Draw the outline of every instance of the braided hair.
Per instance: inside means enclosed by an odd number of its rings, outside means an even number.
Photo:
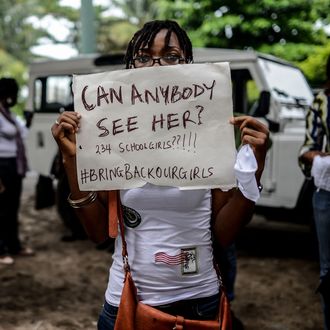
[[[186,32],[179,26],[177,22],[170,20],[155,20],[145,23],[144,26],[140,30],[135,33],[128,45],[125,57],[126,68],[129,68],[134,56],[138,51],[140,49],[146,46],[150,48],[156,36],[160,30],[164,29],[168,30],[165,39],[165,45],[168,46],[172,33],[175,33],[178,39],[180,47],[183,51],[185,56],[186,63],[189,63],[193,61],[192,46],[191,42]]]

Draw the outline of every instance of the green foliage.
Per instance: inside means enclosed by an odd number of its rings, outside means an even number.
[[[0,49],[0,77],[10,77],[15,79],[20,87],[21,92],[23,87],[23,90],[27,82],[27,77],[26,66],[20,61],[15,59],[7,53]],[[24,99],[21,97],[19,97],[18,104],[15,106],[14,111],[19,114],[22,115],[24,108]]]
[[[327,60],[330,55],[330,41],[324,46],[318,46],[314,47],[311,51],[310,56],[303,61],[299,63],[297,63],[302,70],[313,87],[317,88],[321,88],[324,84],[326,79],[326,75],[325,71],[326,65]]]
[[[51,32],[44,28],[34,25],[38,18],[43,18],[48,15],[54,17],[77,22],[79,16],[78,11],[68,7],[63,7],[59,5],[59,1],[47,0],[40,1],[36,0],[2,0],[0,3],[0,77],[6,76],[15,78],[19,84],[21,93],[17,105],[13,110],[21,115],[24,108],[24,97],[21,96],[26,94],[27,90],[26,86],[27,80],[28,63],[32,61],[36,56],[31,51],[31,47],[39,44],[41,40],[48,40],[54,42],[58,41]],[[67,39],[73,40],[72,35]],[[75,26],[73,23],[73,32]]]
[[[31,47],[38,44],[42,38],[57,42],[51,31],[40,27],[36,27],[33,23],[33,18],[41,18],[47,15],[50,15],[57,18],[61,17],[70,20],[77,20],[78,16],[72,8],[64,7],[59,6],[58,1],[46,0],[42,1],[34,0],[2,0],[0,3],[0,49],[4,50],[14,58],[26,64],[34,57],[31,51]]]
[[[295,43],[291,42],[284,44],[277,44],[273,45],[265,44],[260,46],[259,51],[270,54],[274,55],[287,60],[291,62],[297,62],[297,63],[306,59],[313,49],[318,47],[315,45],[310,45],[302,43]]]
[[[330,0],[199,0],[161,0],[157,1],[147,0],[113,0],[109,6],[94,5],[97,28],[97,48],[100,53],[116,52],[124,50],[133,33],[147,21],[155,18],[164,19],[175,19],[186,29],[195,47],[218,47],[242,49],[254,49],[281,57],[299,65],[313,85],[320,85],[324,78],[323,65],[324,59],[329,52],[329,40],[321,26],[330,23]],[[68,42],[77,48],[79,43],[79,10],[69,7],[60,6],[60,0],[1,0],[0,5],[0,75],[12,75],[24,86],[27,78],[27,64],[36,57],[31,53],[31,47],[45,41],[52,42]],[[43,18],[49,15],[70,24],[70,33],[66,41],[57,41],[55,36],[45,28],[35,25],[31,18]],[[102,14],[109,9],[120,8],[123,13],[123,17],[107,17]],[[314,23],[318,22],[318,29]]]
[[[18,84],[22,84],[25,82],[26,76],[26,68],[24,64],[18,60],[14,59],[14,58],[4,51],[0,49],[0,68],[1,76],[9,76],[14,78],[17,80]]]
[[[10,54],[17,59],[23,61],[31,55],[29,48],[43,35],[40,31],[34,30],[31,24],[26,21],[27,13],[31,12],[28,4],[21,1],[16,1],[4,0],[0,2],[0,48]]]
[[[320,84],[324,76],[317,67],[324,62],[325,53],[329,51],[327,44],[329,39],[322,27],[330,23],[330,0],[258,0],[254,1],[240,0],[204,0],[198,2],[194,0],[160,0],[158,9],[159,17],[176,19],[186,30],[191,38],[195,47],[218,47],[240,49],[253,49],[278,56],[299,65],[313,85]]]
[[[119,19],[110,18],[105,20],[100,24],[98,32],[98,41],[97,39],[98,47],[98,51],[101,53],[114,53],[120,51],[124,51],[126,48],[128,43],[132,36],[135,32],[137,28],[135,25],[125,20]]]
[[[155,19],[156,15],[156,9],[157,3],[152,0],[113,0],[112,3],[114,8],[120,8],[124,14],[126,19],[127,20],[134,24],[138,27],[142,27],[144,23],[150,20]]]
[[[330,54],[330,41],[329,41],[323,45],[315,45],[297,44],[291,43],[283,45],[273,45],[275,46],[264,45],[260,47],[260,51],[262,52],[271,54],[287,60],[297,65],[303,72],[311,85],[316,88],[321,88],[324,83],[326,78],[325,71],[326,60]]]
[[[311,44],[321,44],[325,42],[326,36],[323,30],[315,30],[314,24],[320,17],[326,23],[329,19],[329,14],[325,15],[329,10],[329,0],[260,0],[256,1],[232,0],[205,0],[198,3],[193,0],[181,1],[159,1],[159,15],[164,18],[176,18],[188,32],[199,30],[200,41],[205,47],[248,48],[258,49],[265,43],[271,45],[290,42]]]
[[[142,27],[145,22],[156,18],[157,6],[157,2],[150,0],[113,0],[111,6],[112,9],[121,9],[124,17],[122,18],[112,17],[102,18],[99,14],[98,45],[98,51],[102,53],[111,53],[119,51],[125,51],[128,43],[135,32]]]

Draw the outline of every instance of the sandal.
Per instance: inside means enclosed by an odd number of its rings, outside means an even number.
[[[6,256],[8,255],[4,256],[0,256],[0,264],[8,265],[12,265],[14,263],[14,259],[10,256]]]

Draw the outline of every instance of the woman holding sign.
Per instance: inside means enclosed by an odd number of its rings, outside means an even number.
[[[264,167],[269,131],[263,124],[249,116],[231,118],[231,123],[240,129],[242,143],[251,154],[258,168],[252,174],[252,182],[244,173],[244,161],[237,165],[238,187],[227,192],[215,189],[181,190],[177,188],[152,185],[148,183],[140,188],[121,190],[120,197],[125,225],[125,235],[132,276],[136,284],[139,301],[170,314],[179,315],[189,319],[212,320],[217,314],[219,302],[219,286],[217,274],[213,264],[212,231],[219,246],[225,247],[234,241],[241,229],[251,218],[259,191],[261,175]],[[75,209],[89,236],[94,242],[101,242],[108,239],[108,191],[88,192],[79,190],[76,165],[76,144],[75,135],[80,128],[80,115],[75,112],[63,112],[51,129],[62,153],[64,165],[70,181],[71,193],[68,200]],[[128,46],[126,56],[126,69],[183,64],[193,62],[192,46],[187,34],[174,21],[153,21],[148,23],[134,35]],[[114,329],[124,282],[121,237],[117,237],[110,274],[108,287],[105,294],[105,304],[98,323],[98,329]],[[251,183],[245,185],[246,180]]]

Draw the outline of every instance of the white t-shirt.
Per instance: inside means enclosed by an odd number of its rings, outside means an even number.
[[[318,155],[314,157],[311,173],[311,174],[314,178],[314,182],[316,187],[323,190],[330,191],[330,156],[320,156]]]
[[[146,183],[145,187],[121,191],[121,201],[123,205],[125,222],[125,236],[128,248],[128,256],[132,275],[138,291],[139,300],[153,306],[161,305],[185,299],[191,299],[212,296],[218,292],[219,286],[217,275],[213,265],[213,254],[211,240],[210,220],[211,216],[211,193],[210,189],[198,190],[182,190],[172,187],[161,187]],[[124,275],[122,257],[121,239],[119,234],[116,242],[106,295],[107,302],[115,306],[119,305],[123,284]]]
[[[17,127],[12,123],[6,119],[0,111],[0,158],[12,158],[16,157],[17,151],[17,144],[16,140],[17,128],[18,128],[23,139],[27,136],[27,129],[22,121],[15,117],[14,115],[10,114],[16,123]]]

